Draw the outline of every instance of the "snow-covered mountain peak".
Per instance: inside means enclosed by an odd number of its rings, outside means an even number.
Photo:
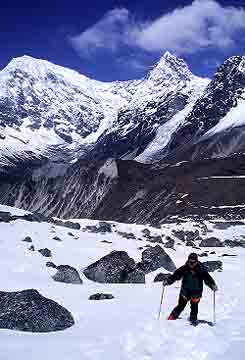
[[[137,80],[125,81],[103,82],[91,79],[73,70],[53,64],[46,60],[36,59],[26,55],[12,60],[0,73],[0,136],[2,149],[5,153],[22,150],[43,153],[47,146],[60,145],[69,150],[79,149],[79,152],[89,153],[93,150],[99,157],[104,155],[99,155],[101,143],[111,143],[110,133],[119,143],[126,134],[135,134],[123,141],[123,150],[121,146],[119,155],[118,150],[119,146],[111,147],[106,156],[121,156],[124,152],[131,155],[133,139],[137,139],[136,133],[140,132],[141,142],[145,145],[154,135],[155,128],[169,120],[189,103],[194,103],[203,91],[207,84],[204,80],[193,75],[184,61],[171,54],[167,51],[152,70],[147,77]],[[144,122],[146,130],[145,135],[146,139],[144,144],[141,127]]]
[[[194,76],[189,69],[188,66],[184,60],[179,58],[167,51],[166,51],[150,72],[148,77],[149,79],[157,82],[160,81],[175,81],[173,80],[180,81],[184,81],[191,80]]]
[[[24,56],[13,58],[10,62],[0,73],[2,75],[4,74],[10,76],[14,73],[21,73],[28,74],[29,77],[36,78],[40,80],[47,80],[49,79],[54,81],[62,78],[69,82],[78,83],[84,82],[87,83],[92,81],[89,78],[81,74],[74,70],[63,67],[52,63],[46,60],[38,59],[32,57],[25,54]]]

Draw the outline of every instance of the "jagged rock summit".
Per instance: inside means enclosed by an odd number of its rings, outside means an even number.
[[[147,79],[163,81],[169,81],[170,86],[172,81],[186,81],[191,80],[194,76],[189,69],[187,63],[182,59],[180,59],[168,51],[166,51],[150,72]]]

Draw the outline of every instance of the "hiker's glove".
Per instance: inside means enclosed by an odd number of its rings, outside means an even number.
[[[212,289],[215,293],[218,289],[217,285],[213,285]]]

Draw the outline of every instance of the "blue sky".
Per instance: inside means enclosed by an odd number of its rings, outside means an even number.
[[[245,54],[244,48],[245,34],[245,2],[237,0],[224,1],[206,0],[181,1],[173,0],[61,0],[24,1],[12,0],[11,3],[0,1],[0,41],[1,45],[0,60],[0,68],[4,67],[12,58],[26,54],[35,57],[49,60],[57,64],[75,69],[88,76],[105,81],[130,79],[142,77],[167,49],[185,59],[194,73],[204,76],[211,76],[219,64],[223,62],[228,56]]]

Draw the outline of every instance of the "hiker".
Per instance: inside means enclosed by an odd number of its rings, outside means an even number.
[[[219,290],[214,280],[210,275],[203,264],[198,261],[198,255],[195,253],[191,253],[188,257],[186,264],[177,269],[174,273],[164,280],[164,285],[172,285],[176,281],[182,279],[182,284],[180,292],[179,297],[178,305],[174,308],[168,318],[168,320],[173,320],[177,319],[180,314],[184,309],[188,301],[190,301],[191,308],[190,319],[191,324],[197,325],[198,305],[200,300],[202,296],[203,288],[203,280],[207,286],[208,286],[214,291]]]

